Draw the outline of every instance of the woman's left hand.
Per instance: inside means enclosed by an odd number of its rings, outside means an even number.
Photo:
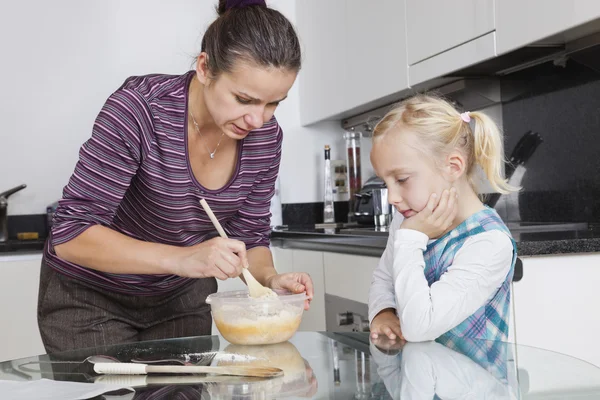
[[[267,286],[274,290],[287,290],[293,293],[301,293],[306,292],[308,298],[305,302],[305,310],[308,310],[314,294],[314,286],[311,277],[306,273],[298,272],[278,274],[267,279],[266,286]]]

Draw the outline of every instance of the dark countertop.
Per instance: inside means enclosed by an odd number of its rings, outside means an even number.
[[[374,228],[362,227],[317,229],[313,226],[291,226],[287,227],[277,227],[272,231],[271,240],[273,245],[277,247],[360,255],[366,256],[381,257],[387,242],[388,232],[383,231],[377,232]],[[518,229],[511,230],[517,243],[518,256],[529,256],[600,252],[600,226],[591,226],[587,229],[547,231],[530,229],[525,232]]]
[[[34,240],[21,240],[13,239],[6,242],[0,242],[0,255],[11,255],[19,253],[28,252],[37,252],[41,253],[44,247],[45,238]]]
[[[386,245],[388,232],[376,232],[373,227],[365,227],[347,226],[342,228],[322,229],[316,229],[314,225],[310,226],[300,226],[278,227],[273,229],[271,237],[272,244],[277,247],[360,255],[377,257],[381,256]],[[529,256],[600,252],[600,226],[592,225],[587,229],[583,229],[551,231],[532,231],[524,232],[517,230],[513,230],[513,235],[516,241],[519,256]],[[0,255],[9,255],[23,252],[42,251],[44,246],[45,238],[37,240],[11,240],[0,244]]]

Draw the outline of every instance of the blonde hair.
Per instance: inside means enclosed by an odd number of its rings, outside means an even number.
[[[422,150],[427,154],[433,154],[436,161],[441,159],[455,149],[460,149],[466,158],[467,163],[466,174],[471,187],[477,192],[476,180],[474,176],[476,165],[480,165],[491,185],[495,191],[505,194],[519,189],[508,184],[504,176],[504,152],[502,135],[494,121],[482,112],[471,112],[467,114],[474,123],[474,130],[472,130],[470,124],[464,121],[461,115],[452,104],[440,97],[429,94],[419,94],[404,100],[386,114],[374,129],[373,136],[375,140],[385,135],[394,128],[404,127],[418,137],[423,145],[428,147]]]

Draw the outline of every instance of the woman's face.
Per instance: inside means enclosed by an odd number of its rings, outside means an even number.
[[[204,98],[204,103],[216,126],[229,137],[236,140],[244,139],[250,131],[260,128],[271,119],[279,103],[285,99],[297,76],[297,72],[286,69],[258,67],[254,64],[245,62],[238,62],[231,73],[220,73],[216,78],[211,78],[209,73],[202,67],[198,67],[197,72],[198,79],[204,86],[203,94]],[[206,65],[202,54],[198,59],[198,65]]]

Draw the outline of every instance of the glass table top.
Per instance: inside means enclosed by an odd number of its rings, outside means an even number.
[[[242,346],[230,344],[219,336],[183,338],[100,347],[0,362],[0,380],[32,382],[42,379],[61,381],[95,383],[114,383],[133,388],[92,397],[96,399],[128,400],[133,399],[298,399],[303,398],[326,399],[546,399],[595,399],[600,398],[600,368],[572,357],[536,348],[505,343],[454,338],[443,343],[435,342],[392,344],[383,341],[372,343],[367,333],[334,333],[298,332],[289,342],[266,346]],[[122,362],[173,359],[183,364],[210,365],[254,365],[278,367],[284,371],[284,376],[270,379],[231,377],[211,375],[158,375],[124,376],[94,374],[92,364],[83,360],[92,355],[112,356]]]

